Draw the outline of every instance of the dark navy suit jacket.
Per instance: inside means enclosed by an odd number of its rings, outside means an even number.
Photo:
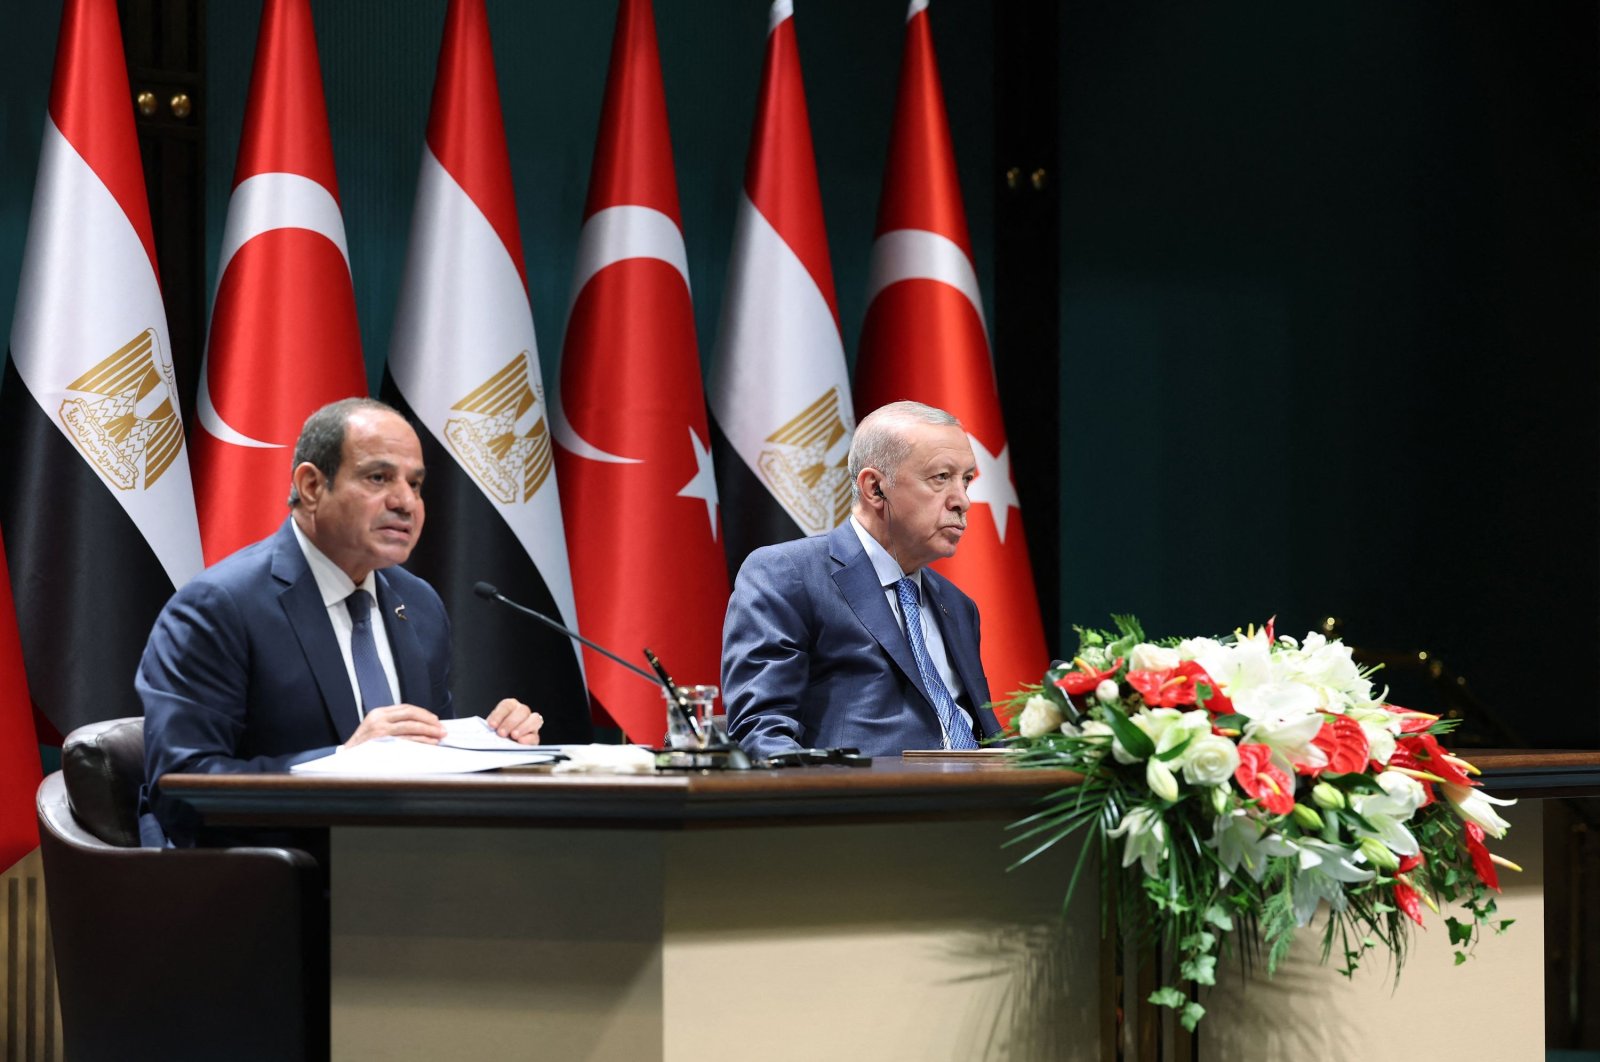
[[[183,808],[162,797],[157,784],[166,773],[232,773],[285,771],[294,763],[328,754],[354,733],[360,721],[349,677],[318,586],[287,519],[275,534],[232,555],[193,578],[169,600],[154,625],[136,675],[136,687],[144,707],[146,779],[150,808],[174,844],[192,842],[194,824]],[[401,701],[451,716],[449,624],[441,600],[428,584],[398,566],[376,572],[377,597],[398,675]]]
[[[940,748],[942,735],[934,706],[927,695],[907,641],[860,540],[848,522],[828,534],[764,547],[749,554],[738,575],[725,620],[722,665],[723,691],[731,733],[752,755],[767,756],[804,747],[853,747],[870,756],[897,755],[905,750]],[[979,616],[973,601],[939,574],[922,569],[923,604],[940,626],[948,657],[965,688],[964,706],[973,715],[980,738],[997,734],[1001,729],[986,704],[990,695],[979,657]]]

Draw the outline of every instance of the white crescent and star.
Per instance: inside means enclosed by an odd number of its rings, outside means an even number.
[[[581,231],[568,314],[590,280],[608,266],[633,258],[656,259],[673,267],[683,279],[686,294],[689,290],[687,257],[681,231],[671,217],[651,208],[634,205],[607,207],[588,218]],[[643,459],[610,453],[582,438],[566,419],[557,387],[547,399],[552,435],[561,446],[578,457],[610,464],[643,464]],[[716,538],[718,498],[709,445],[702,442],[692,426],[686,425],[697,471],[676,495],[705,501],[712,534]]]
[[[335,245],[349,270],[349,256],[339,203],[319,182],[298,174],[271,172],[248,177],[234,189],[230,201],[217,271],[219,286],[233,258],[250,240],[269,231],[287,228],[302,229],[322,235]],[[254,448],[282,448],[290,444],[253,439],[229,425],[214,405],[209,390],[208,355],[202,362],[196,408],[197,418],[208,433],[225,443]]]
[[[1020,511],[1020,503],[1011,474],[1009,451],[1009,443],[1002,446],[998,454],[993,454],[974,436],[969,433],[968,438],[973,451],[978,474],[966,492],[972,502],[988,505],[994,520],[1000,541],[1004,544],[1010,509],[1015,508]]]

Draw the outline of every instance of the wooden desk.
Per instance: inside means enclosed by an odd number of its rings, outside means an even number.
[[[1064,928],[1058,919],[1070,854],[1057,851],[1009,874],[1017,850],[1002,850],[1003,825],[1076,776],[993,765],[890,760],[866,768],[820,767],[746,773],[612,777],[513,772],[396,782],[293,776],[170,776],[162,782],[216,824],[330,829],[332,1043],[334,1059],[542,1058],[561,1059],[1094,1059],[1101,1041],[1099,896],[1090,881]]]
[[[1073,852],[1055,852],[1009,875],[1002,825],[1076,776],[993,765],[885,759],[868,769],[828,767],[752,773],[610,777],[518,772],[394,782],[289,776],[171,776],[162,783],[218,825],[328,827],[332,854],[332,1031],[334,1058],[837,1059],[1097,1059],[1116,1048],[1103,1001],[1098,894],[1091,876],[1064,923],[1056,919]],[[1275,981],[1222,974],[1201,1033],[1204,1058],[1379,1057],[1430,1057],[1443,1045],[1427,1037],[1448,1028],[1450,1044],[1495,1045],[1477,1057],[1542,1059],[1543,926],[1541,818],[1536,800],[1513,810],[1510,840],[1495,846],[1527,869],[1504,877],[1503,913],[1519,922],[1506,936],[1485,941],[1473,963],[1452,970],[1445,927],[1430,914],[1396,995],[1378,957],[1351,983],[1316,963],[1317,942],[1308,935]],[[1594,794],[1600,753],[1476,752],[1491,793],[1528,798]]]

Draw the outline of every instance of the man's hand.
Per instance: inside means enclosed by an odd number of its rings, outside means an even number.
[[[540,729],[544,720],[540,714],[533,711],[525,704],[510,697],[500,701],[486,719],[487,724],[500,736],[506,737],[525,745],[535,745],[539,743]]]
[[[418,706],[402,704],[372,710],[367,713],[358,728],[343,747],[351,747],[373,738],[384,737],[400,737],[436,745],[446,734],[445,728],[434,713]]]

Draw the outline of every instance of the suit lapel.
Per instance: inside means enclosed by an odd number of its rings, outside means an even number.
[[[332,723],[342,743],[352,736],[360,721],[347,670],[317,584],[287,520],[276,536],[272,574],[284,587],[278,599],[301,647]]]
[[[907,639],[888,603],[885,591],[870,560],[850,524],[846,522],[829,534],[830,556],[841,566],[833,572],[834,581],[861,622],[931,707],[932,701],[924,687]]]
[[[436,706],[428,704],[431,694],[427,673],[423,661],[421,646],[411,622],[405,615],[404,603],[383,572],[379,570],[376,574],[379,605],[400,685],[400,700],[404,703],[427,707],[433,711]]]

